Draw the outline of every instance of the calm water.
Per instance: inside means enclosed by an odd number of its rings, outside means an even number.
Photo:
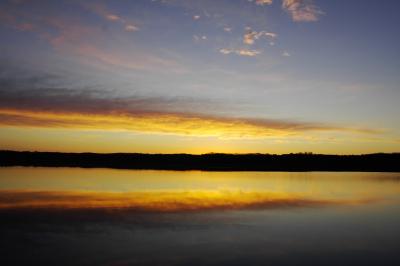
[[[33,168],[11,167],[0,169],[0,257],[7,265],[251,265],[400,265],[400,174],[395,173],[300,172],[212,172],[190,171],[186,172],[64,168]]]

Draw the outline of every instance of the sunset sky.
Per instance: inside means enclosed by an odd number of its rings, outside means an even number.
[[[0,0],[0,149],[75,152],[203,153],[212,152],[249,153],[278,153],[305,152],[347,154],[400,151],[400,57],[399,0],[343,0],[217,0],[53,1]]]

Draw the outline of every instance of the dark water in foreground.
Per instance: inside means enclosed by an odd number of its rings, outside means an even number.
[[[400,265],[400,173],[367,173],[313,172],[299,173],[277,172],[209,172],[141,171],[100,169],[36,168],[11,167],[0,169],[0,265],[316,265]]]

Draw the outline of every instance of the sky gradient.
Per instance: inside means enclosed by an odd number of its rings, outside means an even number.
[[[134,1],[35,1],[11,0],[0,2],[0,142],[0,149],[76,152],[204,153],[211,152],[248,153],[274,153],[307,152],[345,154],[400,151],[399,99],[400,39],[398,10],[400,6],[398,1],[253,0],[221,1],[160,0]]]

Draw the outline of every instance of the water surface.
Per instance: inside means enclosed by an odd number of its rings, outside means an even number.
[[[9,265],[177,265],[295,265],[319,264],[328,265],[399,265],[400,235],[400,175],[396,173],[310,172],[213,172],[191,171],[153,171],[65,168],[40,168],[10,167],[0,169],[0,179],[1,255]]]

